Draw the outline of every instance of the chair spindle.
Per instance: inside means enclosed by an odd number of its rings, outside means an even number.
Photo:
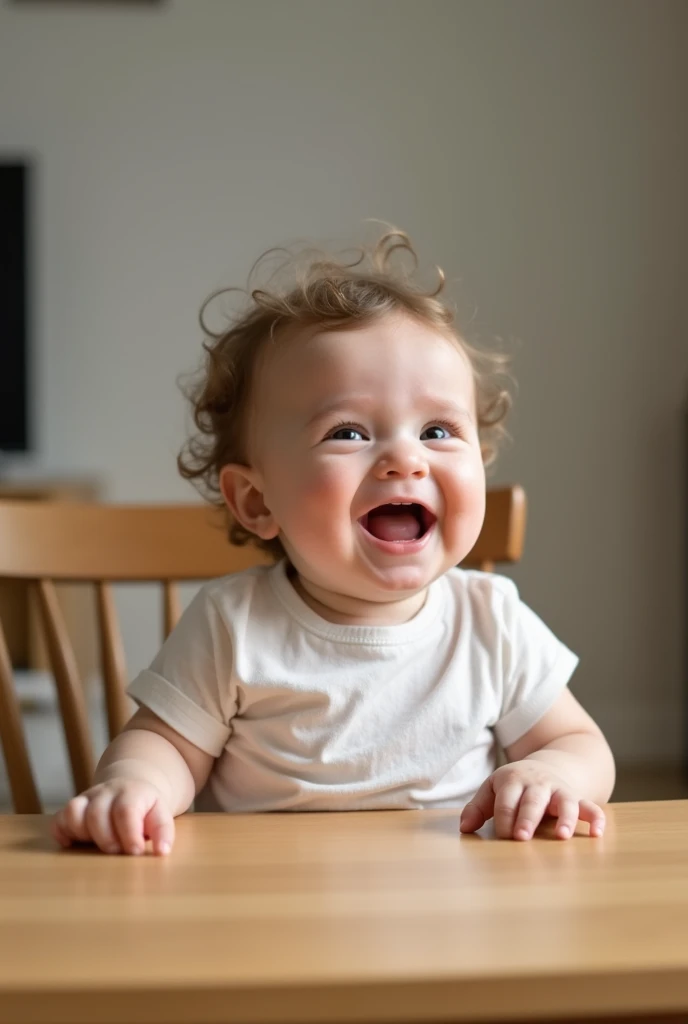
[[[105,692],[109,739],[111,740],[120,733],[131,716],[126,690],[127,669],[113,590],[108,582],[100,580],[96,582],[97,607],[100,631],[102,668]]]
[[[91,786],[95,767],[94,756],[90,741],[90,731],[85,696],[79,678],[74,654],[53,582],[47,579],[41,579],[37,581],[38,603],[56,686],[75,789],[78,793]]]

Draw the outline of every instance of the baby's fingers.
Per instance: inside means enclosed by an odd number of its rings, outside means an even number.
[[[162,800],[157,800],[150,809],[144,820],[144,833],[151,840],[154,854],[164,855],[169,853],[174,842],[175,832],[174,818],[167,804]]]
[[[523,795],[526,788],[517,776],[510,772],[504,772],[498,779],[495,796],[494,812],[495,832],[498,839],[511,839],[514,835],[518,809]],[[517,838],[527,838],[521,836]]]
[[[513,830],[513,838],[521,841],[530,839],[544,816],[551,800],[551,790],[549,786],[543,785],[530,785],[525,788],[518,807]]]
[[[557,817],[555,832],[556,837],[562,839],[568,839],[574,834],[579,817],[580,802],[560,791],[553,798],[551,810]]]
[[[69,801],[51,820],[51,833],[58,843],[63,846],[68,846],[75,842],[89,842],[91,838],[85,819],[85,812],[88,805],[88,797],[82,794]]]
[[[462,833],[469,833],[477,831],[493,816],[495,795],[492,784],[492,775],[485,780],[471,800],[463,809],[460,820],[460,829]]]
[[[600,807],[591,801],[581,800],[579,806],[579,816],[580,820],[590,823],[590,837],[601,837],[604,833],[606,822],[606,816]]]
[[[64,848],[68,848],[71,846],[73,841],[71,836],[59,825],[58,814],[55,814],[51,819],[49,825],[50,833],[55,841]]]
[[[95,796],[90,799],[85,812],[85,822],[91,839],[104,853],[117,854],[121,852],[121,846],[113,825],[111,815],[113,799],[111,793],[106,790],[99,790]]]
[[[125,793],[120,793],[115,799],[112,806],[112,821],[122,849],[124,853],[134,855],[143,853],[145,844],[144,825],[147,808],[145,802]]]

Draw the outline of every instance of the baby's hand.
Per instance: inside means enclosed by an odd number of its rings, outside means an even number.
[[[558,818],[555,833],[558,838],[567,839],[574,833],[578,820],[589,822],[591,836],[599,837],[604,833],[605,815],[598,805],[588,800],[580,800],[567,783],[545,764],[532,760],[522,760],[505,765],[496,770],[481,786],[471,801],[464,807],[461,817],[461,831],[465,833],[475,832],[494,815],[497,838],[529,840],[545,815],[551,815]]]
[[[122,777],[97,784],[71,800],[51,820],[51,832],[55,840],[65,848],[76,842],[93,842],[105,853],[117,854],[122,852],[135,855],[143,853],[146,839],[151,839],[154,853],[164,855],[172,848],[175,832],[174,819],[165,797],[156,787],[147,782]]]

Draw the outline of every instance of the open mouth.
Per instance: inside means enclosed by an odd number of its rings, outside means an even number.
[[[428,509],[417,503],[396,502],[377,506],[358,519],[361,526],[374,537],[385,542],[412,542],[421,539],[436,522],[436,516]]]

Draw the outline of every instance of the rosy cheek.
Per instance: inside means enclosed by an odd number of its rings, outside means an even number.
[[[454,463],[451,467],[447,467],[447,472],[443,482],[446,489],[464,495],[484,489],[485,483],[484,468],[481,460],[473,458],[464,458]]]
[[[300,480],[299,492],[302,498],[312,502],[331,502],[339,499],[346,495],[349,489],[346,467],[340,464],[322,464],[311,468]]]
[[[271,478],[271,489],[272,505],[266,491],[266,502],[272,509],[281,528],[285,534],[302,544],[306,538],[310,542],[326,528],[328,519],[326,513],[334,507],[335,500],[332,492],[336,481],[314,471],[309,467],[288,466],[284,463]]]
[[[478,449],[476,448],[464,453],[462,458],[456,463],[455,470],[458,478],[463,480],[470,481],[475,479],[484,480],[484,465]]]

